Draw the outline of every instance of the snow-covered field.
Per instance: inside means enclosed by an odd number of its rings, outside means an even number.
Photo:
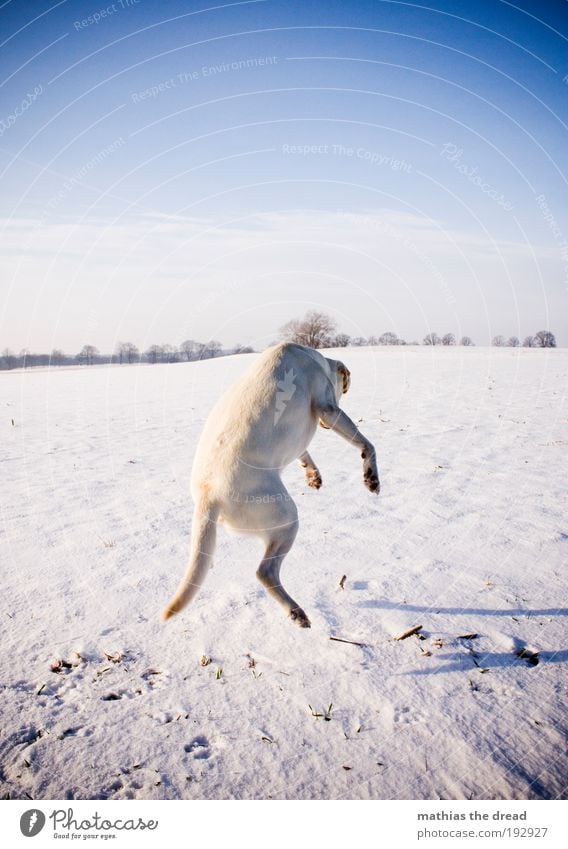
[[[192,511],[188,482],[197,439],[210,406],[255,355],[168,366],[131,366],[0,374],[2,621],[0,684],[0,796],[4,798],[63,799],[293,798],[300,799],[500,799],[567,798],[567,527],[565,514],[568,350],[410,348],[346,349],[339,354],[352,371],[352,387],[342,405],[377,447],[383,489],[378,498],[364,490],[358,452],[331,432],[318,430],[311,449],[325,482],[319,493],[306,487],[301,468],[290,466],[284,479],[300,510],[300,534],[283,567],[284,583],[313,621],[311,630],[297,629],[254,578],[262,550],[257,540],[219,534],[215,565],[195,602],[164,626],[158,616],[181,577],[187,555]],[[423,637],[394,641],[393,636],[421,624]],[[330,634],[365,645],[330,641]]]

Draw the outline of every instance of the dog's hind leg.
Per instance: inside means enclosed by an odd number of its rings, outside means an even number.
[[[301,627],[310,628],[310,622],[304,611],[286,591],[280,582],[280,570],[283,559],[292,546],[296,533],[296,527],[288,538],[277,537],[272,540],[268,544],[263,558],[257,572],[257,577],[271,595],[284,607],[291,619]]]
[[[280,579],[280,571],[283,560],[292,547],[298,530],[297,510],[293,502],[288,495],[288,500],[283,504],[270,504],[270,521],[266,523],[262,536],[266,542],[266,548],[265,553],[256,573],[259,580],[267,590],[270,595],[283,606],[293,621],[301,627],[310,628],[310,621],[303,610],[284,588]]]
[[[319,470],[308,451],[304,451],[298,459],[301,465],[306,471],[306,480],[309,486],[316,489],[320,488],[322,484],[322,478]]]

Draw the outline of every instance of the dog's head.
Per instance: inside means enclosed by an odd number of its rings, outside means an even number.
[[[350,385],[351,379],[350,377],[351,373],[343,363],[337,360],[337,370],[338,390],[339,388],[338,397],[338,401],[341,394],[344,394],[348,392]]]

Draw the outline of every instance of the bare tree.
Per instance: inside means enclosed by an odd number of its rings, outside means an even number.
[[[440,344],[440,339],[437,333],[433,332],[426,335],[423,340],[423,344],[429,346],[434,346]]]
[[[332,347],[346,347],[350,344],[351,340],[350,335],[343,333],[339,333],[333,338],[332,343]]]
[[[527,347],[530,348],[535,347],[535,340],[534,336],[530,335],[526,336],[523,342],[523,347]]]
[[[126,359],[129,364],[139,360],[140,356],[139,349],[134,343],[128,342],[123,344],[123,355]]]
[[[77,357],[80,363],[83,363],[88,365],[92,365],[95,359],[99,354],[98,348],[92,345],[84,345]]]
[[[465,346],[473,346],[474,344],[472,339],[468,336],[463,336],[460,341],[460,345]]]
[[[151,364],[156,364],[162,357],[163,350],[161,346],[154,344],[149,347],[146,352],[146,356],[148,360]]]
[[[493,338],[492,342],[492,346],[501,347],[505,346],[505,339],[502,335],[498,335]]]
[[[399,341],[398,337],[395,333],[391,332],[385,332],[378,338],[378,345],[385,345],[389,346],[394,345],[398,345]]]
[[[1,361],[1,365],[2,369],[11,369],[16,367],[17,363],[17,358],[9,348],[5,348],[2,353]]]
[[[554,334],[549,331],[542,330],[535,333],[535,347],[548,348],[552,348],[556,347],[556,340]]]
[[[200,346],[199,358],[202,359],[213,358],[221,355],[222,351],[222,347],[221,343],[217,340],[209,340]]]
[[[322,312],[315,310],[309,310],[302,319],[293,319],[280,328],[280,335],[282,339],[315,348],[327,347],[331,341],[331,336],[336,332],[336,323],[333,318]]]
[[[452,346],[456,345],[456,341],[455,337],[453,333],[446,333],[442,338],[442,345],[447,346]]]
[[[167,363],[174,363],[179,361],[179,353],[175,346],[169,344],[165,344],[160,347],[160,358],[162,362]]]
[[[520,343],[519,339],[515,336],[510,336],[506,343],[507,348],[508,347],[519,347]]]
[[[197,359],[202,346],[197,342],[193,340],[188,339],[181,343],[179,350],[185,357],[188,362]]]
[[[357,347],[361,346],[365,346],[369,343],[367,343],[367,339],[364,337],[360,336],[358,337],[353,337],[351,340],[351,346]]]
[[[64,352],[60,349],[54,348],[51,353],[49,361],[51,366],[51,364],[59,366],[64,364],[66,359]]]
[[[234,347],[230,353],[237,354],[244,354],[253,353],[254,349],[250,346],[242,345],[241,343],[237,343]]]
[[[122,365],[124,361],[132,364],[135,360],[139,360],[139,350],[137,346],[129,342],[124,343],[119,341],[116,348],[116,354],[119,359],[119,363]]]

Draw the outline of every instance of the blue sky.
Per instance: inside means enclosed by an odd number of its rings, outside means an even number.
[[[521,336],[550,326],[562,346],[568,344],[568,217],[566,213],[568,137],[568,9],[566,3],[381,2],[258,2],[223,4],[188,2],[12,2],[0,6],[2,65],[0,84],[1,261],[0,348],[75,351],[88,341],[109,352],[122,339],[139,345],[211,338],[262,346],[274,340],[284,322],[314,307],[329,311],[348,334],[365,336],[393,330],[411,342],[431,331],[467,334],[484,345],[497,333]]]

